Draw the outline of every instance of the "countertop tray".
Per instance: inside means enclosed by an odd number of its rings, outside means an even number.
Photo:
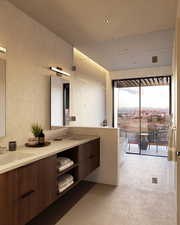
[[[47,141],[43,144],[40,144],[32,145],[28,143],[25,143],[25,146],[28,147],[35,147],[33,148],[44,147],[48,146],[52,143]]]

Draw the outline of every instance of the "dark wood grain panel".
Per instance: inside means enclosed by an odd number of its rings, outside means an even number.
[[[87,143],[83,144],[79,146],[78,158],[79,162],[83,162],[84,161],[93,155],[94,155],[98,156],[100,153],[100,139],[96,139],[96,140],[91,141]]]
[[[36,191],[37,189],[38,182],[37,178],[38,168],[38,162],[36,162],[23,167],[20,167],[18,170],[18,196],[20,197],[27,193],[28,192],[33,190]]]
[[[17,170],[16,170],[0,175],[0,224],[5,225],[18,225],[17,205],[18,192],[17,179]]]
[[[79,179],[81,180],[88,176],[90,173],[98,167],[99,167],[100,163],[100,139],[98,139],[81,145],[79,147],[79,153],[78,151],[79,157]]]
[[[30,192],[25,195],[24,195],[19,199],[18,204],[18,225],[23,225],[30,221],[30,220],[38,214],[37,196],[37,192]]]
[[[18,189],[18,223],[19,225],[23,225],[30,221],[33,217],[37,215],[38,211],[38,199],[37,201],[38,193],[38,170],[39,162],[36,162],[29,165],[22,167],[17,170],[18,174],[18,183],[17,181]]]
[[[43,159],[39,161],[38,176],[38,201],[39,211],[41,211],[51,204],[52,202],[56,200],[57,188],[57,180],[56,182],[57,174],[57,159],[55,154],[54,156]]]

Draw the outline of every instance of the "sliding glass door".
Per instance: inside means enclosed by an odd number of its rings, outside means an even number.
[[[140,145],[140,135],[139,137],[140,131],[140,119],[139,97],[139,87],[126,87],[122,88],[119,88],[118,91],[118,119],[118,127],[121,128],[121,140],[123,140],[123,138],[126,144],[125,149],[126,147],[126,152],[135,153],[139,154],[140,152],[139,143]]]
[[[142,154],[155,155],[163,156],[167,156],[168,152],[167,153],[168,137],[169,113],[170,109],[169,108],[169,95],[170,97],[169,88],[170,90],[169,85],[164,85],[160,86],[147,86],[141,87],[141,121],[142,127],[147,127],[147,132],[145,131],[147,134],[147,139],[148,149],[142,150]]]
[[[170,105],[170,77],[155,77],[153,78],[146,78],[122,80],[114,81],[114,120],[115,126],[120,128],[120,141],[123,148],[126,153],[139,154],[159,156],[167,156],[168,128],[169,123]]]

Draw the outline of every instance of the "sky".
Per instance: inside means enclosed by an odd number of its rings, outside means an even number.
[[[141,100],[142,108],[157,108],[168,109],[169,107],[169,87],[168,85],[166,86],[150,86],[142,87],[141,89],[141,93],[142,95]],[[130,108],[139,107],[139,87],[131,87],[129,88],[119,88],[119,98],[118,102],[119,104],[119,108]]]

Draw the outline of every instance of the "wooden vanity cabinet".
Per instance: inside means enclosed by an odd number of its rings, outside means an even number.
[[[78,156],[79,160],[79,179],[81,180],[88,176],[90,173],[98,167],[99,167],[100,163],[100,139],[96,139],[96,140],[88,142],[88,143],[83,144],[79,146]]]
[[[0,224],[5,225],[24,225],[46,208],[53,202],[55,201],[57,192],[56,185],[56,156],[52,156],[38,161],[29,165],[21,167],[17,169],[4,174],[0,175]]]
[[[37,167],[38,163],[34,163],[27,166],[22,167],[4,174],[0,175],[0,224],[5,225],[23,225],[35,216],[37,212]]]
[[[79,181],[83,179],[99,166],[100,162],[100,141],[101,140],[97,139],[81,145],[64,151],[54,155],[30,164],[0,175],[0,225],[24,225],[29,222],[32,218],[36,216],[56,200],[76,185]],[[72,174],[74,178],[74,184],[62,193],[58,195],[57,179],[60,175],[66,173],[66,172]],[[74,161],[74,165],[66,171],[58,173],[57,166],[57,159],[59,156],[68,157]]]
[[[56,155],[40,160],[34,163],[24,167],[18,169],[18,185],[19,190],[18,215],[19,225],[24,225],[55,201],[57,192],[56,185],[57,184],[56,179],[56,163],[57,165]]]
[[[17,170],[13,170],[13,171],[0,175],[0,224],[5,225],[18,225],[17,214],[17,201],[18,197],[17,180]]]

